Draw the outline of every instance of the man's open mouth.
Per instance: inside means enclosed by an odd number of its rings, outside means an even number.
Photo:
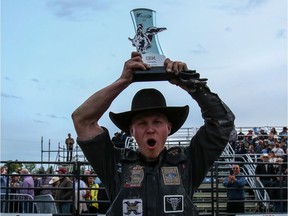
[[[148,139],[150,140],[147,140],[147,144],[151,147],[152,147],[156,145],[156,140],[152,139]]]

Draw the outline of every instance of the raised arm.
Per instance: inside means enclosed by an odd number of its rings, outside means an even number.
[[[123,70],[121,75],[116,81],[100,90],[95,93],[91,96],[79,107],[73,112],[72,117],[75,129],[79,140],[88,140],[94,137],[103,132],[103,129],[99,126],[98,121],[107,110],[110,106],[114,99],[126,88],[131,84],[133,76],[133,72],[136,70],[146,70],[150,67],[142,61],[141,54],[136,52],[132,52],[131,59],[125,62]]]
[[[142,61],[142,57],[140,53],[136,52],[132,52],[131,59],[125,62],[123,70],[121,75],[116,81],[100,90],[95,93],[90,97],[78,108],[73,112],[72,117],[75,129],[79,140],[89,140],[102,133],[103,129],[99,126],[98,121],[107,110],[110,106],[114,99],[125,89],[132,83],[133,79],[133,75],[136,70],[149,70],[150,66]],[[172,73],[178,75],[181,70],[187,70],[187,66],[185,63],[178,61],[172,61],[167,58],[164,63],[164,67],[168,73]]]

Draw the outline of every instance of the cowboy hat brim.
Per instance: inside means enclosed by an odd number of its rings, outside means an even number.
[[[134,110],[120,113],[115,113],[111,112],[110,111],[109,116],[112,122],[121,130],[128,134],[130,134],[130,125],[134,117],[142,113],[149,112],[157,112],[165,115],[171,123],[172,125],[171,131],[169,135],[171,135],[175,133],[175,132],[179,130],[186,120],[189,112],[189,107],[187,104],[186,106],[180,107],[163,107],[147,108]]]
[[[49,182],[49,184],[53,184],[61,179],[58,177],[53,177]]]
[[[269,155],[266,153],[262,155],[261,154],[260,159],[266,158],[269,158]]]

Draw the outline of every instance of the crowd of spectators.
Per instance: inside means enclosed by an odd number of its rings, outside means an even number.
[[[75,170],[71,172],[65,167],[61,167],[51,174],[48,173],[42,169],[36,172],[30,172],[25,168],[20,169],[7,176],[7,166],[1,166],[1,208],[0,212],[13,213],[34,213],[38,211],[33,204],[34,197],[46,195],[51,196],[55,203],[57,209],[57,213],[65,214],[66,213],[72,214],[87,213],[106,213],[109,207],[108,198],[101,182],[94,171],[88,170],[84,170],[83,173],[78,173]],[[97,203],[99,199],[106,202]],[[47,213],[56,213],[54,212],[44,212]],[[45,174],[42,176],[38,175]]]
[[[247,133],[243,133],[241,127],[238,132],[235,130],[230,139],[230,144],[234,150],[236,156],[239,155],[239,159],[248,154],[254,158],[257,163],[255,171],[256,178],[258,183],[263,185],[269,196],[272,201],[272,207],[271,211],[276,212],[287,212],[287,178],[288,171],[287,166],[287,152],[288,136],[287,127],[283,127],[281,131],[278,133],[274,126],[268,130],[264,128],[253,128],[249,129]],[[264,195],[264,189],[260,192]],[[286,201],[278,201],[276,200],[286,200]],[[278,187],[281,186],[281,189]]]
[[[233,134],[230,139],[230,143],[236,154],[259,154],[268,153],[271,151],[275,152],[275,156],[283,156],[287,154],[288,134],[287,127],[283,127],[282,131],[278,133],[274,126],[269,132],[264,128],[250,128],[246,134],[244,134],[241,127],[238,132],[236,128]]]

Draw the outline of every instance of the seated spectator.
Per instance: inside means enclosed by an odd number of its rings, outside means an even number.
[[[264,147],[263,141],[261,140],[257,141],[256,140],[256,144],[254,149],[255,151],[254,150],[255,154],[261,154]]]
[[[263,143],[263,148],[261,152],[263,154],[267,154],[272,150],[271,146],[271,142],[269,145],[268,140],[264,140]]]
[[[270,164],[271,163],[272,163],[276,173],[277,167],[278,169],[278,164],[275,163],[277,163],[277,159],[278,159],[273,151],[270,151],[268,154]]]
[[[273,166],[273,164],[269,163],[269,158],[268,154],[264,153],[266,154],[261,155],[260,160],[263,162],[256,165],[255,173],[256,175],[256,179],[262,183],[264,187],[270,187],[272,183],[275,178],[275,170]],[[267,191],[269,195],[269,190],[267,190]],[[263,194],[263,191],[262,192]]]
[[[255,153],[254,146],[253,144],[250,144],[248,148],[248,153],[250,154],[254,154]]]
[[[274,148],[271,150],[274,152],[277,157],[281,157],[285,154],[283,149],[280,147],[280,143],[276,142],[278,143],[275,143]]]
[[[252,143],[252,138],[253,140],[254,133],[253,129],[249,129],[247,134],[245,136],[245,141],[251,143]]]
[[[235,153],[238,154],[246,154],[247,152],[247,150],[243,141],[239,141],[239,145],[238,148],[237,148]]]
[[[270,151],[268,154],[270,164],[271,163],[276,163],[277,156],[276,158],[275,153],[274,151]]]
[[[273,129],[272,127],[268,135],[268,139],[271,141],[274,141],[275,135],[278,139],[278,135],[277,137],[278,134],[275,128],[274,126]]]
[[[279,134],[280,140],[286,142],[284,143],[288,144],[288,134],[287,127],[283,127],[283,129]]]
[[[261,128],[260,131],[259,135],[258,133],[258,138],[262,140],[267,140],[268,139],[268,135],[266,131],[264,130],[266,129]]]
[[[269,140],[270,143],[274,143],[274,144],[279,142],[279,138],[278,135],[274,135],[273,139],[271,141]]]
[[[282,148],[284,152],[284,155],[281,157],[285,157],[286,154],[287,156],[287,144],[283,141],[279,142],[280,149],[281,148]]]
[[[276,162],[277,164],[275,168],[275,173],[283,173],[281,174],[285,173],[285,171],[287,167],[287,161],[285,162],[283,158],[277,157],[276,158]],[[285,179],[287,178],[285,177],[284,177]]]
[[[242,128],[240,128],[240,130],[238,134],[237,133],[237,138],[239,141],[243,141],[245,136],[243,132],[242,133]]]

